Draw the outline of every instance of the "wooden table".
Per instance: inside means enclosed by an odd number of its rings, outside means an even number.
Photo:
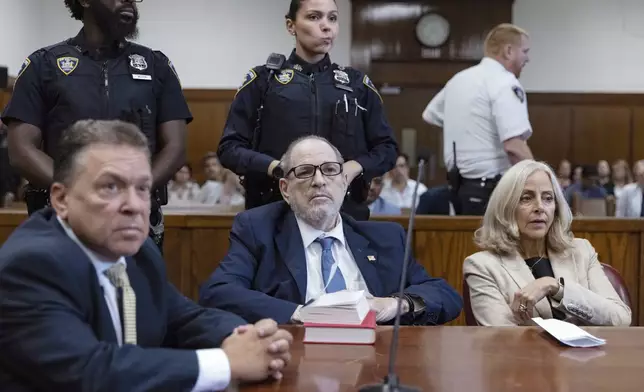
[[[453,392],[502,392],[511,391],[532,392],[579,391],[623,392],[644,390],[644,328],[587,328],[590,333],[608,340],[604,347],[585,349],[569,348],[561,345],[538,328],[515,327],[503,328],[446,326],[442,327],[406,327],[402,328],[396,372],[403,383],[417,387],[422,391]],[[361,385],[380,382],[387,373],[389,345],[392,333],[391,327],[379,327],[376,344],[372,346],[310,345],[302,343],[303,327],[289,327],[295,337],[293,361],[286,370],[284,379],[278,382],[243,387],[240,391],[290,391],[323,392],[357,391]]]

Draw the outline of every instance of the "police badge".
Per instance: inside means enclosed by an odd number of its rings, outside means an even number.
[[[257,76],[256,72],[252,69],[247,72],[240,86],[235,94],[235,97],[242,89],[248,85],[254,80],[258,77]]]
[[[334,78],[337,82],[344,84],[349,84],[350,82],[348,74],[344,71],[339,69],[337,69],[333,71],[335,75]]]
[[[20,69],[16,78],[16,82],[20,77],[29,66],[31,63],[31,61],[28,57],[23,63]]]
[[[363,84],[369,88],[374,92],[377,94],[382,104],[383,100],[378,90],[373,83],[370,78],[366,75],[364,75],[363,82]]]
[[[78,58],[72,57],[62,57],[57,59],[57,64],[59,69],[67,76],[71,74],[76,68],[79,62]]]
[[[147,69],[148,67],[147,63],[144,57],[140,55],[136,54],[133,54],[129,56],[130,60],[130,66],[135,69],[142,71]]]
[[[294,75],[294,71],[291,69],[281,70],[280,74],[275,76],[276,80],[280,83],[285,85],[287,84],[293,79]]]
[[[525,94],[522,89],[518,86],[513,86],[512,89],[514,93],[520,101],[522,103],[524,102],[525,98]]]

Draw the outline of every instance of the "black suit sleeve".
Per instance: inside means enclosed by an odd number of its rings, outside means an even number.
[[[2,350],[0,365],[36,390],[84,391],[189,391],[195,385],[199,371],[197,357],[195,351],[150,348],[128,345],[120,347],[115,344],[98,341],[85,315],[92,313],[77,300],[84,297],[78,293],[89,291],[89,282],[80,281],[68,271],[52,260],[50,255],[36,251],[27,251],[11,260],[0,260],[0,265],[4,265],[0,274],[0,346]]]
[[[175,348],[188,349],[215,348],[220,346],[224,339],[238,326],[248,324],[245,320],[238,316],[222,310],[205,308],[198,305],[180,293],[175,287],[168,283],[167,297],[168,309],[168,324],[167,343]]]

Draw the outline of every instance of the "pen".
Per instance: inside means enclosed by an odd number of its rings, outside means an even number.
[[[345,111],[346,112],[348,113],[348,108],[349,108],[348,104],[348,100],[347,99],[346,94],[344,94]]]

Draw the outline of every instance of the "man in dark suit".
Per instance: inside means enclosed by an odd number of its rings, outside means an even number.
[[[345,289],[367,291],[371,309],[377,312],[376,320],[380,323],[391,323],[395,317],[399,285],[404,254],[405,232],[399,224],[387,222],[359,222],[339,212],[349,183],[342,171],[342,157],[338,150],[324,139],[316,136],[310,136],[294,141],[281,161],[285,175],[279,182],[284,201],[271,204],[246,211],[236,216],[230,236],[231,242],[228,254],[200,291],[200,304],[207,306],[215,306],[235,313],[250,321],[271,317],[279,323],[298,322],[301,305],[326,293]],[[462,308],[462,297],[443,280],[430,277],[421,265],[410,259],[401,321],[406,324],[433,325],[447,322],[457,317]]]
[[[164,262],[158,249],[147,237],[152,176],[146,138],[134,125],[116,121],[80,121],[64,133],[59,154],[53,164],[52,206],[36,213],[16,229],[0,250],[0,390],[9,391],[205,391],[225,389],[230,383],[261,380],[271,376],[281,377],[281,371],[289,359],[290,333],[278,329],[274,321],[263,320],[252,326],[237,316],[220,310],[202,308],[183,296],[167,281]]]

